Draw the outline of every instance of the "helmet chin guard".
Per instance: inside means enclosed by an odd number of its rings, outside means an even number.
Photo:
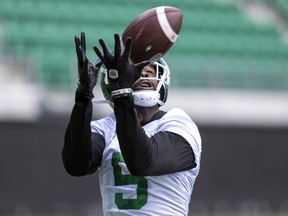
[[[145,107],[151,107],[156,105],[157,104],[160,97],[160,94],[155,90],[137,90],[132,93],[134,98],[134,103],[136,106]]]

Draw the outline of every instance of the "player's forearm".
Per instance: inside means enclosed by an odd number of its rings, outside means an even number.
[[[114,99],[114,109],[116,120],[116,130],[122,155],[129,170],[132,174],[138,173],[137,165],[145,161],[145,157],[149,157],[150,154],[148,153],[149,149],[147,145],[148,137],[145,132],[141,126],[134,108],[133,96],[127,96],[127,97],[116,99]]]
[[[64,145],[62,152],[62,156],[64,165],[66,169],[69,174],[79,176],[87,174],[91,163],[91,131],[90,124],[92,116],[92,103],[90,99],[85,100],[77,91],[76,96],[76,101],[71,114],[69,123],[66,130],[65,134]]]
[[[195,161],[194,154],[190,145],[184,138],[177,134],[169,132],[160,132],[149,138],[140,124],[136,113],[133,106],[133,99],[123,98],[118,100],[114,100],[115,114],[117,121],[116,130],[122,154],[126,164],[131,174],[144,176],[151,175],[160,175],[189,169],[195,167]]]

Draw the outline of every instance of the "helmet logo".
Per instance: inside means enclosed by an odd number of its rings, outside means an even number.
[[[110,69],[108,72],[110,78],[113,79],[117,79],[119,77],[118,72],[116,69]]]

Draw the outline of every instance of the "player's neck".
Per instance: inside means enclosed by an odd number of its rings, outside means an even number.
[[[159,109],[158,105],[156,105],[152,107],[135,107],[137,112],[140,123],[142,124],[146,122],[149,122],[154,115],[159,111]]]

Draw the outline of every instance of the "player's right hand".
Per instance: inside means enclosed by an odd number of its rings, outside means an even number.
[[[103,39],[100,39],[99,42],[103,50],[103,54],[97,46],[94,46],[94,50],[97,55],[101,61],[106,66],[108,75],[109,84],[109,88],[111,92],[118,89],[131,88],[133,83],[139,78],[142,70],[145,66],[151,63],[150,61],[144,61],[137,64],[134,64],[129,60],[131,51],[132,43],[132,38],[128,38],[124,44],[123,53],[121,47],[121,40],[119,34],[114,34],[115,45],[114,46],[114,53],[110,52],[106,44]]]
[[[100,60],[97,61],[96,64],[92,64],[87,57],[86,52],[86,44],[85,33],[81,31],[81,35],[80,39],[76,34],[75,37],[75,44],[77,57],[78,63],[78,73],[79,85],[83,88],[92,92],[97,82],[98,75],[99,69],[100,64],[102,64]]]

